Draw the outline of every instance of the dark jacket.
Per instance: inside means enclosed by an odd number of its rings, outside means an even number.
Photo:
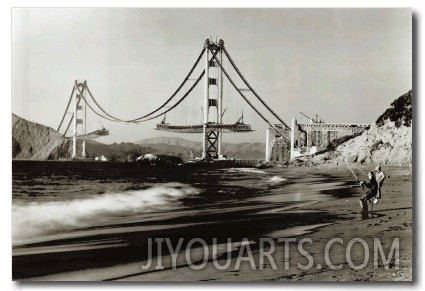
[[[372,180],[368,181],[365,181],[362,183],[362,187],[366,187],[368,189],[367,194],[368,197],[371,197],[376,196],[378,189],[378,182],[377,184],[376,180]]]

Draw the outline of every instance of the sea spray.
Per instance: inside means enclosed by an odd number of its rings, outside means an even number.
[[[268,183],[277,184],[279,184],[286,181],[286,179],[282,177],[278,176],[273,176],[267,180]]]
[[[264,171],[256,168],[230,168],[229,167],[228,172],[234,173],[237,172],[246,173],[260,174],[264,174],[268,173]]]
[[[95,224],[95,221],[107,217],[122,215],[129,215],[141,213],[151,210],[159,210],[175,204],[178,199],[188,196],[198,194],[200,190],[189,185],[174,182],[170,183],[158,184],[148,189],[115,193],[107,193],[94,197],[64,201],[44,202],[45,203],[35,202],[12,206],[12,237],[14,242],[48,234],[52,234],[71,230],[76,228]]]

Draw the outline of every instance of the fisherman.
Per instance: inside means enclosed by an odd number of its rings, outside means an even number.
[[[386,177],[385,173],[382,171],[381,170],[381,166],[379,163],[378,166],[374,169],[375,173],[376,181],[378,185],[378,188],[376,197],[377,199],[381,199],[381,189],[384,181]]]
[[[378,184],[374,174],[373,172],[369,172],[367,176],[368,176],[369,181],[364,181],[360,182],[360,184],[363,189],[366,188],[368,189],[365,195],[360,198],[360,203],[363,215],[368,213],[368,208],[367,201],[369,201],[377,195],[378,188]]]

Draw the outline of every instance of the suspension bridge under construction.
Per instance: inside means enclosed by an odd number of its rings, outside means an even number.
[[[67,106],[57,129],[58,133],[63,131],[63,135],[73,139],[72,158],[86,157],[85,141],[108,135],[109,131],[104,128],[88,132],[87,128],[88,112],[95,115],[99,118],[112,122],[131,123],[139,124],[151,120],[162,117],[161,121],[155,125],[157,130],[179,133],[191,133],[202,134],[202,152],[200,158],[204,160],[220,159],[224,158],[222,145],[224,133],[247,133],[253,131],[250,124],[244,123],[248,116],[259,118],[265,122],[268,126],[266,133],[266,161],[292,161],[298,153],[319,143],[319,132],[328,136],[327,143],[332,139],[332,133],[342,131],[357,132],[369,128],[368,124],[353,124],[312,122],[305,124],[298,124],[294,118],[290,126],[275,112],[253,88],[238,68],[224,45],[223,39],[216,42],[207,39],[197,59],[181,83],[173,93],[159,106],[150,112],[136,118],[126,119],[116,117],[104,108],[93,95],[86,81],[79,82],[75,81]],[[81,155],[77,153],[77,141],[82,141],[82,150]],[[72,125],[72,135],[67,135]],[[198,86],[202,79],[204,86]]]

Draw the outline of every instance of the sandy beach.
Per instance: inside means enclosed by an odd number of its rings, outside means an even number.
[[[297,268],[296,261],[305,264],[306,259],[298,253],[295,245],[290,247],[290,262],[296,262],[290,266],[288,270],[272,270],[269,263],[253,270],[246,266],[239,271],[219,271],[212,267],[201,271],[192,271],[182,267],[176,271],[164,271],[151,273],[147,277],[143,274],[136,276],[121,278],[125,280],[171,280],[234,281],[270,280],[278,281],[412,281],[412,188],[410,170],[405,168],[396,167],[386,170],[389,177],[385,184],[385,191],[382,199],[368,219],[362,219],[358,213],[357,193],[360,192],[359,188],[353,190],[356,194],[350,197],[345,192],[350,189],[333,190],[338,197],[321,202],[292,208],[293,213],[304,211],[309,212],[328,210],[329,214],[341,218],[333,223],[326,225],[315,224],[310,227],[288,230],[276,235],[280,237],[286,236],[294,237],[298,240],[309,237],[314,243],[314,249],[310,252],[314,260],[314,265],[326,266],[323,256],[326,243],[333,238],[340,238],[347,244],[352,238],[361,238],[368,242],[371,259],[364,269],[356,271],[347,266],[345,247],[335,248],[331,255],[334,265],[345,264],[341,270],[334,270],[324,267],[319,270],[314,267],[306,271]],[[392,263],[387,271],[381,263],[376,271],[373,265],[373,238],[379,238],[383,246],[388,248],[394,238],[400,238],[400,261],[399,270],[395,269]],[[338,167],[321,166],[302,170],[311,174],[327,174],[344,179],[351,179]],[[351,257],[355,265],[359,265],[363,262],[364,256],[363,248],[357,249],[353,248]],[[277,261],[285,257],[282,248],[277,248],[273,256]],[[259,253],[258,249],[252,252],[255,262],[259,261]],[[360,167],[367,171],[369,167]]]
[[[11,279],[18,289],[20,282],[95,282],[104,281],[137,282],[266,282],[271,283],[302,282],[359,281],[416,283],[418,227],[415,223],[414,164],[418,162],[413,149],[419,97],[415,79],[420,18],[416,7],[333,7],[324,4],[323,9],[274,5],[251,7],[149,7],[64,7],[52,8],[14,7],[11,11],[11,101],[6,112],[9,144],[4,151],[12,165],[11,194],[8,186],[4,194],[11,196],[9,250],[12,263]]]
[[[385,167],[388,178],[385,182],[382,199],[365,220],[360,216],[358,200],[362,192],[345,166],[333,164],[311,167],[274,168],[265,170],[253,169],[228,169],[209,171],[195,171],[189,180],[188,175],[175,175],[173,187],[181,190],[184,180],[201,191],[171,201],[170,205],[147,212],[117,213],[90,226],[83,226],[54,234],[46,234],[14,243],[13,254],[13,280],[74,280],[175,281],[261,281],[265,280],[282,281],[384,281],[391,280],[412,281],[412,181],[411,168],[401,167]],[[362,238],[369,246],[369,258],[365,267],[360,270],[353,269],[347,263],[347,244],[354,238]],[[195,238],[203,240],[209,247],[208,257],[201,270],[194,270],[188,265],[186,248],[189,241]],[[393,261],[386,270],[381,260],[375,271],[373,241],[378,238],[387,257],[394,238],[399,238],[399,269]],[[165,242],[160,246],[148,241],[166,237],[175,249],[179,239],[183,239],[176,261],[176,268],[172,268],[172,258]],[[203,263],[205,250],[199,242],[192,245],[189,256],[195,266]],[[365,251],[358,242],[351,247],[350,262],[357,266],[363,263]],[[342,269],[333,270],[325,260],[324,252],[326,244],[334,238],[342,239],[343,243],[334,243],[329,255],[333,265],[343,264]],[[308,259],[296,249],[301,239],[310,239],[312,243],[305,243],[302,247],[311,254],[313,261],[312,267],[302,270],[297,264],[307,265]],[[261,239],[269,239],[276,245],[272,255],[276,267],[261,253],[270,249],[269,243],[261,244]],[[151,267],[143,271],[142,265],[147,265],[150,245],[153,253]],[[214,267],[214,261],[222,265],[229,261],[231,265],[223,271]],[[286,251],[281,239],[295,239]],[[239,261],[242,247],[244,256],[253,258]],[[213,241],[217,243],[216,254],[212,252]],[[370,167],[361,165],[360,170],[366,172]]]

